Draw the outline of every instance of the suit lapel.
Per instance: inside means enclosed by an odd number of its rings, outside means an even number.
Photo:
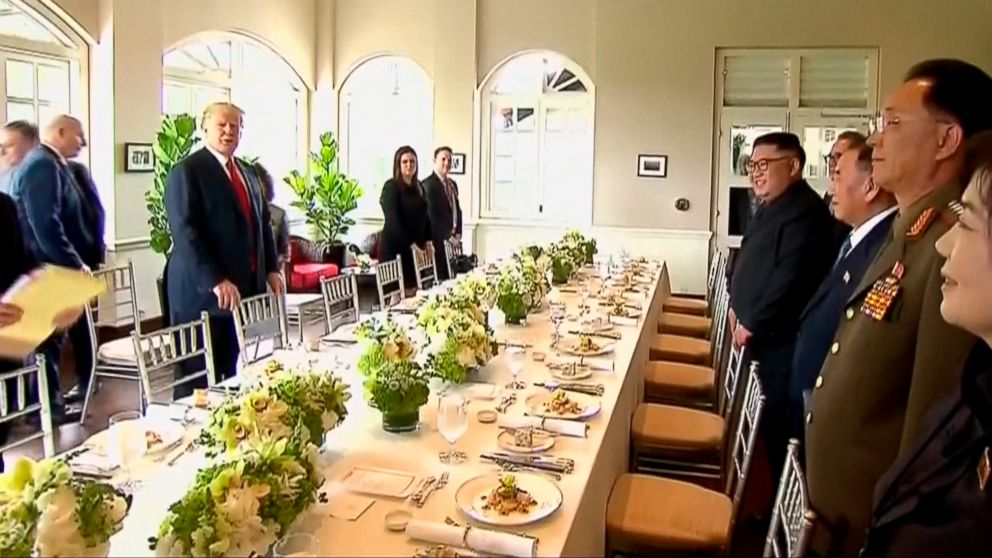
[[[846,301],[847,305],[859,300],[869,291],[876,281],[888,274],[903,254],[906,240],[904,236],[895,237],[890,231],[888,238],[884,241],[878,253],[855,290],[851,294]]]
[[[232,185],[225,169],[218,159],[205,147],[201,149],[200,156],[202,160],[203,167],[207,173],[214,176],[208,176],[207,189],[207,195],[214,195],[222,197],[226,200],[225,206],[234,208],[233,212],[246,231],[248,228],[248,224],[239,206],[239,202],[232,190]]]

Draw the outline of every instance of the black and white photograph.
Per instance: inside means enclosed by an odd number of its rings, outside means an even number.
[[[453,153],[451,157],[450,174],[459,175],[464,175],[466,171],[465,168],[466,155],[463,153]]]
[[[125,172],[137,173],[150,172],[154,171],[154,154],[152,144],[144,143],[125,143]]]
[[[659,178],[663,178],[667,177],[667,155],[639,154],[637,164],[637,177]]]

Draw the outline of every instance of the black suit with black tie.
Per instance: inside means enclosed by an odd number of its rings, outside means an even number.
[[[448,188],[438,174],[434,173],[422,182],[425,189],[432,239],[435,249],[435,260],[438,277],[443,280],[448,278],[447,267],[445,256],[444,243],[454,235],[462,235],[462,213],[458,198],[458,187],[454,180],[447,178]]]
[[[860,241],[844,255],[842,250],[832,271],[821,284],[801,315],[799,328],[793,360],[789,388],[789,413],[790,437],[802,438],[804,433],[804,393],[812,390],[836,332],[848,299],[861,280],[890,231],[895,212],[893,211],[876,223]]]

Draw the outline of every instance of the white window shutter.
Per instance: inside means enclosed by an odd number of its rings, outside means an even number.
[[[821,54],[801,56],[800,67],[800,107],[809,108],[867,108],[869,91],[869,58],[863,54],[857,53],[846,54],[842,53]]]
[[[789,60],[787,56],[738,55],[730,55],[725,58],[724,73],[724,90],[723,94],[724,106],[751,107],[788,107],[788,72]]]

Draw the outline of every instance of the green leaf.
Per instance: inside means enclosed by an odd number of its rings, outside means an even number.
[[[350,178],[339,172],[337,163],[338,147],[337,141],[330,132],[320,134],[320,146],[310,154],[307,176],[293,170],[284,180],[298,198],[290,204],[303,212],[307,223],[313,231],[317,241],[332,244],[338,242],[354,223],[347,215],[356,209],[362,192],[355,179]]]
[[[168,175],[173,166],[188,155],[196,141],[196,123],[194,117],[187,114],[165,115],[153,146],[155,158],[154,167],[154,182],[152,188],[144,194],[149,215],[148,220],[151,249],[157,253],[166,254],[171,249],[172,240],[165,208],[165,191]]]

